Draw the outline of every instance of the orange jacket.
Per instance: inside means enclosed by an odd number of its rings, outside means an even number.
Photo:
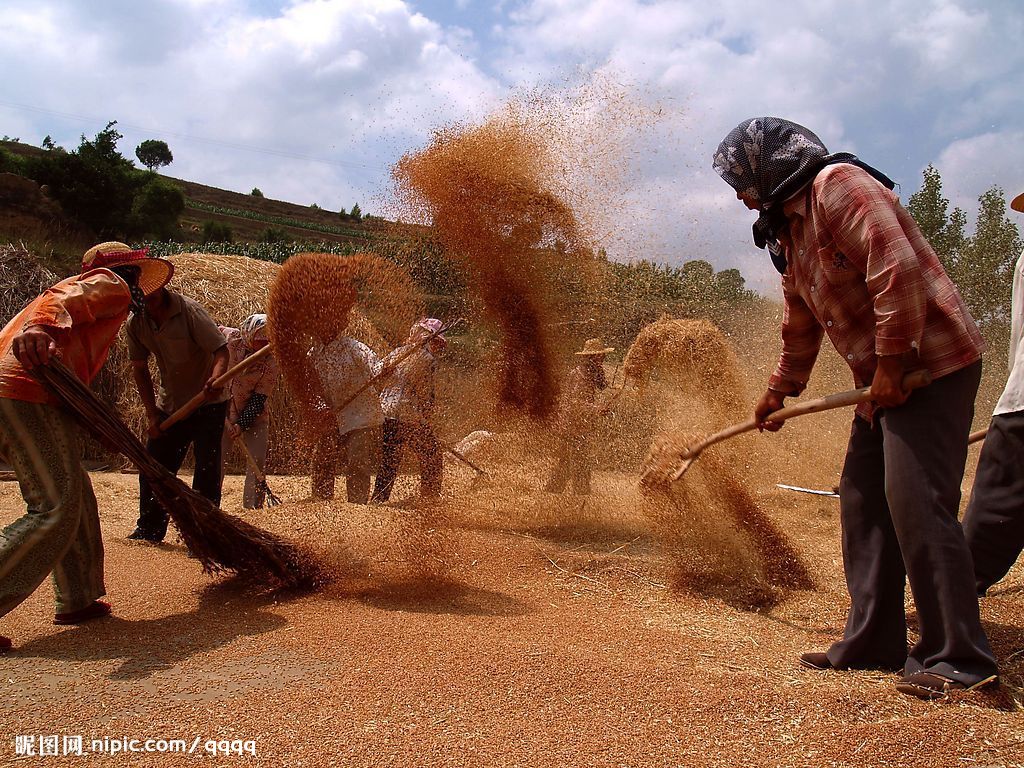
[[[60,358],[84,383],[89,384],[102,367],[120,327],[128,316],[131,298],[127,284],[107,269],[99,269],[65,279],[42,293],[9,322],[0,333],[0,397],[17,400],[41,403],[54,402],[44,388],[15,358],[12,347],[14,337],[28,326],[44,326],[54,338]]]

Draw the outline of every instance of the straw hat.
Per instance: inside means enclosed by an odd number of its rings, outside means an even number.
[[[615,348],[605,347],[603,341],[599,338],[593,338],[586,341],[581,351],[574,353],[579,356],[590,356],[603,355],[615,351]]]
[[[1024,192],[1018,195],[1011,201],[1010,206],[1013,210],[1024,213]]]
[[[174,272],[173,264],[167,260],[148,256],[148,248],[134,250],[124,243],[113,241],[96,244],[84,253],[80,270],[83,274],[88,271],[101,268],[109,269],[113,267],[124,265],[138,267],[140,271],[139,286],[146,296],[154,293],[169,282]]]

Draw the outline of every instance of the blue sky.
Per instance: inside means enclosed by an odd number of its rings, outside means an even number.
[[[357,202],[369,213],[385,204],[389,168],[403,153],[423,146],[440,125],[479,122],[527,88],[563,89],[609,78],[661,117],[656,126],[615,126],[615,142],[629,168],[614,188],[594,177],[592,206],[616,213],[598,227],[610,256],[674,262],[704,257],[720,268],[739,267],[754,286],[770,291],[777,278],[748,240],[750,215],[710,169],[710,155],[726,131],[745,117],[772,113],[801,122],[819,134],[831,151],[852,150],[899,181],[904,199],[919,187],[922,169],[931,162],[942,172],[948,198],[973,214],[977,197],[995,183],[1012,195],[1024,190],[1024,11],[1018,0],[796,0],[780,5],[751,0],[461,0],[151,0],[141,3],[124,0],[5,0],[0,35],[0,64],[7,75],[0,99],[0,132],[38,145],[46,134],[69,148],[115,118],[125,136],[120,148],[128,156],[143,138],[164,138],[176,156],[167,173],[243,192],[257,185],[268,196],[335,209]]]

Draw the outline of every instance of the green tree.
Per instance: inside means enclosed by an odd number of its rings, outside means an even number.
[[[346,218],[347,216],[346,211],[344,207],[341,207],[338,213],[340,218]]]
[[[265,243],[270,244],[291,242],[292,239],[284,229],[273,227],[267,227],[261,234],[258,240],[259,243]]]
[[[361,210],[358,204],[354,204],[349,214],[351,218],[357,221],[360,221],[362,217]]]
[[[262,192],[258,187],[254,187],[251,192],[250,195],[257,198],[262,198],[265,196]]]
[[[67,215],[91,229],[100,237],[119,237],[125,233],[131,215],[135,191],[141,186],[132,163],[117,152],[117,143],[123,137],[116,129],[116,121],[112,121],[90,141],[83,135],[79,146],[74,152],[50,152],[28,159],[25,174],[42,184],[47,184]]]
[[[1007,202],[1003,190],[995,185],[980,196],[978,217],[973,235],[966,239],[953,275],[973,315],[981,322],[1008,321],[1011,304],[1011,290],[1014,264],[1023,247],[1018,227],[1007,215]]]
[[[954,208],[953,213],[949,213],[949,200],[942,196],[942,181],[938,170],[930,165],[923,172],[923,181],[921,189],[909,198],[907,208],[915,220],[925,237],[935,250],[943,265],[950,274],[956,270],[955,266],[965,242],[966,214],[959,208]]]
[[[135,153],[140,162],[151,171],[155,171],[157,168],[169,165],[173,160],[173,155],[165,141],[149,139],[142,142],[136,148]]]
[[[175,184],[159,177],[152,177],[134,196],[130,226],[131,231],[139,236],[149,235],[158,239],[170,239],[177,234],[178,219],[185,207],[185,198],[181,189]]]

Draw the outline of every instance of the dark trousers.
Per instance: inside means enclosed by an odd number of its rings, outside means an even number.
[[[420,466],[420,495],[424,497],[435,497],[440,495],[442,482],[443,464],[440,445],[429,425],[402,421],[395,419],[385,419],[383,429],[382,459],[380,468],[376,478],[372,499],[376,501],[387,501],[390,497],[402,458],[403,449],[407,444],[416,455]]]
[[[146,446],[148,452],[173,474],[178,472],[191,444],[195,460],[192,488],[219,507],[221,496],[222,472],[222,435],[228,403],[207,404],[159,436],[148,440]],[[140,515],[136,527],[157,539],[162,539],[166,533],[168,522],[168,514],[153,495],[145,475],[140,475]]]
[[[591,481],[592,467],[589,448],[585,439],[578,436],[562,437],[556,455],[557,462],[545,487],[546,492],[562,494],[571,480],[574,495],[589,495],[591,491]]]
[[[963,519],[964,533],[972,555],[977,590],[980,595],[1006,575],[1024,548],[1024,411],[993,416],[980,456],[970,501]]]
[[[967,450],[967,442],[981,370],[980,361],[914,392],[903,406],[878,411],[875,426],[855,417],[840,486],[843,560],[851,602],[843,639],[828,649],[828,659],[837,668],[903,668],[906,675],[926,671],[972,685],[996,673],[995,661],[981,625],[970,554],[958,518],[960,490]],[[904,594],[908,576],[918,617],[919,639],[908,654]]]

